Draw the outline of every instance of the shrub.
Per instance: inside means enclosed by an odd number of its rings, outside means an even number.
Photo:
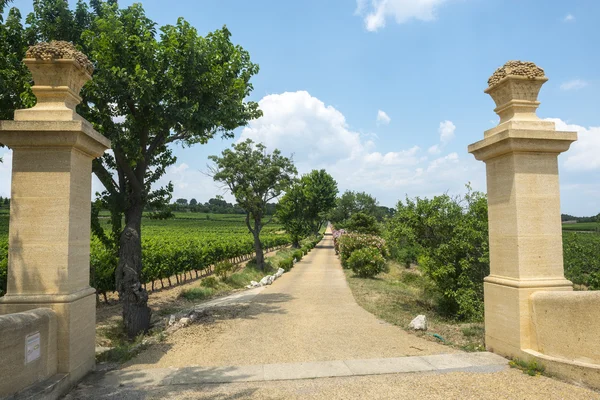
[[[304,254],[302,250],[301,249],[297,249],[292,253],[292,257],[298,261],[300,261],[302,258]]]
[[[279,268],[281,268],[285,270],[286,272],[291,270],[293,267],[293,258],[288,258],[281,260],[279,263]]]
[[[183,290],[180,295],[182,297],[188,300],[202,300],[208,298],[214,294],[214,289],[210,288],[201,287],[199,288],[194,288]]]
[[[218,286],[218,282],[216,278],[211,276],[204,278],[201,282],[201,286],[209,288],[215,288]]]
[[[420,269],[436,285],[439,296],[438,305],[441,312],[456,319],[478,321],[483,319],[483,281],[485,276],[489,275],[488,218],[487,199],[483,193],[473,192],[469,187],[467,194],[459,198],[453,198],[447,195],[437,196],[432,199],[407,199],[405,204],[399,201],[396,214],[388,222],[388,237],[396,249],[406,249],[404,262],[412,262],[413,257],[417,254]]]
[[[222,279],[226,279],[229,274],[232,273],[235,267],[234,264],[228,261],[223,261],[216,264],[214,269],[214,273],[219,277]]]
[[[309,250],[307,247],[302,247],[301,249],[303,253],[303,255],[304,255],[308,254]]]
[[[349,268],[347,262],[352,253],[357,250],[367,247],[376,248],[382,257],[389,257],[389,252],[385,240],[377,236],[361,234],[350,233],[342,235],[338,238],[339,246],[339,251],[342,264],[345,268]]]
[[[371,278],[382,272],[388,272],[389,270],[385,260],[378,249],[373,247],[366,247],[354,251],[347,260],[348,267],[351,268],[355,275],[364,278]]]

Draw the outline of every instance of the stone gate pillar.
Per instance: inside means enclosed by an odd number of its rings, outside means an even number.
[[[534,291],[547,290],[572,291],[572,283],[564,278],[558,171],[557,156],[568,149],[577,138],[576,132],[556,132],[554,122],[540,120],[535,113],[539,103],[537,97],[542,85],[548,80],[543,70],[532,63],[510,61],[495,72],[488,82],[490,86],[484,91],[492,97],[496,104],[495,112],[500,116],[499,125],[485,132],[484,139],[469,146],[469,150],[477,159],[486,162],[489,227],[490,263],[490,275],[484,281],[486,348],[502,355],[515,357],[521,355],[521,349],[528,349],[535,345],[531,330],[529,297]]]
[[[89,123],[76,113],[75,108],[80,102],[79,91],[90,78],[94,68],[86,57],[67,42],[41,43],[30,48],[24,61],[32,73],[35,84],[32,89],[38,101],[34,108],[16,111],[14,121],[0,121],[0,142],[13,150],[9,242],[9,256],[7,293],[0,301],[0,314],[15,313],[41,307],[51,308],[57,314],[57,356],[59,373],[67,374],[70,381],[75,382],[93,368],[95,359],[95,291],[89,284],[91,183],[92,161],[110,147],[110,141],[95,131]]]

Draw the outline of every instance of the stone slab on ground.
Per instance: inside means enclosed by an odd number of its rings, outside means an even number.
[[[199,399],[206,400],[244,399],[327,400],[401,399],[442,400],[454,399],[467,400],[491,400],[508,399],[531,400],[600,400],[599,393],[542,376],[531,377],[516,369],[507,369],[494,373],[475,373],[457,372],[441,374],[427,372],[407,374],[392,374],[294,380],[245,382],[218,384],[151,386],[137,387],[127,386],[95,387],[82,384],[65,398],[65,400],[152,400],[156,399],[185,400]]]
[[[262,381],[294,380],[333,377],[387,374],[404,373],[433,372],[441,373],[450,371],[489,372],[499,371],[508,367],[508,360],[491,353],[456,353],[426,356],[325,361],[315,362],[288,363],[217,367],[193,367],[138,370],[123,370],[111,371],[95,381],[96,386],[148,386],[183,385]]]

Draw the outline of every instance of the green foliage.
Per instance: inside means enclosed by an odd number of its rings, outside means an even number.
[[[388,272],[387,264],[379,249],[374,247],[365,247],[353,251],[347,261],[348,267],[358,276],[364,278],[371,278],[383,272]]]
[[[326,222],[328,213],[336,206],[336,198],[338,191],[337,182],[323,169],[319,170],[313,170],[308,174],[302,176],[301,181],[305,199],[306,198],[305,217],[308,222],[311,233],[318,234],[324,222]]]
[[[484,327],[481,325],[469,325],[462,328],[461,331],[465,337],[480,337],[484,335]]]
[[[283,269],[287,272],[291,270],[293,268],[294,262],[294,258],[288,258],[281,260],[278,265],[278,267]]]
[[[226,279],[234,270],[235,269],[235,265],[229,261],[221,261],[216,264],[214,268],[214,272],[218,277],[222,279]]]
[[[367,214],[363,212],[359,212],[352,215],[348,221],[346,225],[347,230],[358,233],[376,235],[381,235],[381,230],[379,226],[375,217],[371,215]]]
[[[302,182],[296,182],[288,189],[286,193],[277,204],[276,216],[279,221],[284,227],[287,233],[291,236],[293,245],[298,246],[301,239],[310,232],[310,222],[308,218],[308,203]]]
[[[563,232],[563,246],[565,273],[566,278],[579,285],[583,285],[592,290],[600,290],[600,234],[592,233]]]
[[[25,34],[25,30],[21,23],[22,16],[18,9],[13,7],[8,12],[5,22],[2,16],[7,2],[3,0],[0,4],[0,116],[0,120],[12,120],[14,115],[14,110],[21,108],[26,108],[35,104],[35,99],[30,90],[31,84],[31,76],[26,66],[22,63],[27,47]]]
[[[214,289],[209,287],[199,287],[201,288],[195,287],[197,288],[186,289],[181,292],[180,296],[188,300],[192,301],[199,300],[203,300],[209,298],[214,295]]]
[[[204,278],[201,282],[201,286],[214,289],[218,286],[219,282],[218,281],[215,277],[211,276]]]
[[[97,238],[92,237],[90,249],[90,285],[95,288],[98,294],[104,294],[112,292],[115,290],[115,270],[118,262],[118,258],[114,251],[104,246]]]
[[[329,212],[328,217],[329,221],[333,223],[337,229],[344,229],[348,228],[348,224],[352,216],[358,213],[362,213],[375,218],[376,220],[380,222],[393,215],[395,210],[379,205],[377,200],[372,196],[364,192],[345,191],[336,201],[336,206]]]
[[[302,258],[304,254],[304,252],[300,249],[296,249],[298,250],[294,250],[292,254],[292,257],[298,261],[300,261]]]
[[[520,369],[526,374],[532,376],[542,375],[545,371],[545,366],[539,363],[535,360],[529,361],[522,360],[517,358],[509,362],[509,366],[512,368]]]
[[[375,248],[380,252],[381,256],[385,258],[389,256],[389,251],[386,244],[386,241],[380,237],[373,235],[350,233],[343,235],[338,239],[339,247],[339,251],[341,262],[344,268],[349,268],[348,260],[353,252],[360,249],[369,247],[371,248]]]
[[[568,224],[563,224],[562,227],[563,231],[592,232],[600,233],[600,224],[597,222],[578,222],[580,223]]]
[[[404,257],[400,261],[406,264],[414,261],[413,257],[417,256],[420,268],[436,285],[441,295],[439,305],[446,314],[465,320],[481,320],[483,316],[483,278],[489,274],[488,226],[487,219],[487,201],[484,195],[469,189],[464,198],[452,198],[446,195],[437,196],[432,199],[407,199],[405,204],[399,202],[395,216],[388,221],[386,237],[396,251],[395,254]],[[397,249],[406,249],[403,255]]]
[[[256,144],[248,138],[246,141],[232,145],[232,149],[223,150],[221,157],[215,156],[208,157],[214,162],[211,172],[214,180],[225,184],[234,196],[239,206],[246,211],[246,224],[249,231],[254,235],[257,265],[260,269],[264,269],[264,256],[260,239],[260,233],[265,224],[262,219],[266,212],[266,206],[268,202],[280,196],[292,184],[297,171],[291,159],[282,156],[280,151],[276,149],[270,154],[266,152],[266,148],[262,143]]]
[[[302,251],[303,255],[307,255],[309,251],[309,248],[305,246],[302,246],[300,250]]]

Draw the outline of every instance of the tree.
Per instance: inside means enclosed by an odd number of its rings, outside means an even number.
[[[381,231],[374,216],[367,214],[361,211],[352,215],[350,219],[348,220],[347,227],[349,231],[359,233],[365,234],[380,235]]]
[[[198,205],[198,203],[196,199],[194,198],[192,198],[189,203],[190,206],[194,207]]]
[[[187,199],[183,198],[180,198],[176,200],[176,204],[183,206],[187,206],[188,204],[188,203]]]
[[[277,198],[292,184],[297,171],[291,159],[281,156],[280,151],[276,149],[270,154],[266,153],[266,148],[262,143],[256,144],[250,139],[233,145],[231,149],[223,150],[221,157],[215,156],[208,157],[216,164],[209,169],[214,180],[223,183],[232,193],[240,207],[246,211],[246,217],[245,222],[254,239],[257,267],[264,271],[264,256],[260,236],[261,229],[271,221],[272,217],[266,222],[262,221],[269,201]]]
[[[292,244],[294,248],[300,248],[299,241],[310,232],[311,225],[308,216],[308,201],[306,194],[305,182],[302,180],[292,185],[279,202],[277,206],[276,216],[292,239]]]
[[[13,7],[9,10],[6,21],[3,20],[3,13],[10,0],[0,0],[0,120],[8,120],[13,118],[15,110],[32,106],[35,102],[35,98],[29,89],[31,85],[31,76],[27,68],[22,61],[25,56],[27,45],[25,35],[25,31],[21,23],[22,18],[18,9]]]
[[[332,209],[329,215],[330,220],[335,224],[337,228],[344,228],[353,215],[360,212],[374,217],[380,220],[384,218],[376,199],[365,192],[360,192],[346,191],[337,199],[335,208]]]
[[[335,207],[336,203],[336,197],[338,192],[337,183],[324,169],[319,170],[314,170],[302,177],[303,188],[307,203],[306,206],[306,217],[309,222],[312,233],[317,234],[326,220],[326,216],[329,211]]]
[[[98,204],[111,211],[112,234],[106,235],[97,222],[93,224],[95,233],[105,245],[113,247],[120,257],[116,272],[116,286],[123,303],[124,327],[131,338],[150,327],[150,311],[147,305],[147,293],[140,284],[141,264],[141,221],[143,209],[148,205],[157,210],[167,206],[172,192],[172,185],[153,190],[152,186],[176,160],[168,144],[178,142],[188,146],[205,143],[216,136],[232,138],[234,129],[261,115],[256,102],[244,102],[252,89],[250,78],[258,72],[258,66],[251,62],[248,52],[231,42],[231,32],[225,27],[203,37],[181,17],[175,25],[167,25],[158,29],[156,23],[147,18],[140,3],[119,10],[116,1],[92,0],[90,13],[84,1],[78,1],[75,11],[69,11],[67,0],[35,0],[33,13],[26,19],[30,27],[27,34],[28,41],[69,40],[80,46],[96,66],[94,77],[82,90],[83,101],[78,107],[78,112],[95,126],[97,130],[111,140],[113,151],[94,161],[92,170],[105,187]],[[124,215],[125,227],[121,222]]]

